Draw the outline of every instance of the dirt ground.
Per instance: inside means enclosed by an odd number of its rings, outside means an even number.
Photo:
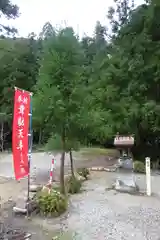
[[[0,215],[0,223],[3,223],[3,226],[6,230],[11,229],[16,229],[20,231],[21,232],[31,233],[32,235],[32,240],[51,240],[55,233],[51,231],[47,230],[46,230],[39,225],[35,224],[34,223],[31,219],[28,219],[24,216],[15,216],[12,211],[12,209],[15,203],[11,201],[7,201],[1,208]],[[1,238],[1,229],[0,231],[0,240]],[[16,240],[20,240],[19,238]]]
[[[106,168],[112,166],[116,163],[116,158],[112,157],[102,156],[98,157],[92,157],[92,159],[90,159],[86,161],[87,160],[76,161],[75,164],[76,168],[80,168],[83,167],[87,168],[96,167],[102,167]]]
[[[121,194],[113,191],[107,190],[110,185],[117,176],[118,173],[92,172],[90,179],[84,183],[84,190],[82,193],[71,196],[70,201],[71,204],[66,215],[58,219],[48,219],[32,218],[28,219],[24,217],[18,217],[12,214],[12,208],[17,198],[22,192],[26,191],[27,185],[27,179],[24,179],[19,182],[9,178],[0,177],[0,187],[1,201],[0,222],[3,222],[5,228],[19,229],[32,234],[31,240],[52,240],[53,237],[60,236],[63,231],[65,237],[55,239],[57,240],[86,239],[84,240],[98,239],[101,233],[101,239],[127,240],[134,239],[146,240],[149,239],[158,240],[159,234],[160,234],[158,225],[160,209],[159,208],[160,190],[158,182],[160,181],[160,176],[152,174],[152,192],[154,193],[152,197],[134,196]],[[103,167],[108,168],[116,163],[116,158],[113,156],[107,156],[102,154],[99,156],[95,155],[84,158],[80,157],[75,159],[75,168],[88,167],[86,168],[97,167]],[[44,165],[39,163],[40,167],[37,173],[37,179],[42,183],[46,183],[49,174],[46,170],[48,166],[43,171]],[[141,190],[145,191],[146,185],[145,175],[136,175],[136,181]],[[70,167],[67,161],[65,165],[65,174],[70,173]],[[57,166],[56,171],[56,178],[58,181],[59,173],[59,169]],[[40,159],[41,155],[38,155],[38,160],[42,160],[41,163],[44,162],[44,156]],[[73,237],[72,233],[76,233],[78,237]],[[67,231],[70,235],[65,235]]]
[[[27,187],[27,179],[20,180],[20,182],[13,180],[14,174],[12,163],[12,154],[5,154],[0,156],[0,194],[1,202],[5,202],[9,199],[17,200],[16,199],[20,192],[24,191]],[[73,153],[74,162],[75,164],[75,168],[88,167],[88,168],[93,167],[99,166],[106,167],[113,165],[115,162],[113,156],[107,157],[108,152],[104,149],[95,148],[90,150],[95,152],[86,152],[89,151],[85,149],[85,154],[82,154],[82,151]],[[32,177],[36,174],[36,179],[33,181],[38,184],[45,184],[48,182],[52,156],[50,156],[46,153],[32,153],[31,172]],[[54,177],[57,182],[59,180],[60,170],[60,153],[56,157],[56,167],[54,171]],[[68,174],[70,171],[70,161],[69,156],[70,155],[66,154],[65,165],[65,174]],[[33,172],[36,165],[36,173]]]
[[[16,200],[18,195],[23,192],[26,191],[27,185],[27,179],[23,179],[18,182],[15,180],[11,178],[0,177],[0,185],[1,203],[5,203],[6,201],[11,200],[15,201]],[[101,166],[99,167],[109,167],[115,164],[116,162],[117,161],[113,158],[111,158],[104,156],[100,156],[99,158],[93,157],[89,160],[81,160],[75,161],[75,169],[84,167],[88,168]],[[46,173],[42,174],[37,173],[37,183],[46,183],[46,180],[48,180],[49,172],[44,172]],[[69,173],[70,171],[70,166],[65,165],[65,174]],[[59,169],[56,169],[56,176],[55,178],[58,182],[59,176]]]
[[[15,202],[19,196],[22,192],[26,191],[27,185],[27,179],[24,179],[18,182],[17,181],[10,178],[0,177],[0,187],[1,201],[1,205],[0,218],[6,228],[9,226],[13,228],[23,229],[24,231],[28,232],[28,231],[32,233],[32,238],[33,240],[52,239],[52,238],[55,234],[55,232],[51,231],[47,231],[40,226],[29,220],[28,220],[24,217],[15,217],[12,212],[13,204],[14,206]],[[105,156],[95,157],[94,156],[86,160],[81,160],[75,161],[75,168],[87,167],[88,168],[99,166],[107,167],[112,165],[116,162],[114,160],[110,158]],[[48,178],[48,171],[47,173],[39,175],[39,179],[38,179],[41,183],[43,182],[45,183]],[[70,166],[66,165],[65,168],[65,174],[69,173],[70,171]],[[56,179],[60,178],[59,177],[59,169],[55,169],[57,174]]]

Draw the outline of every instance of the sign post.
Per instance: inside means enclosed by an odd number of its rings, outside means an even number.
[[[46,189],[47,187],[49,194],[51,192],[52,184],[53,181],[55,181],[54,174],[54,172],[56,161],[54,156],[52,156],[52,159],[50,171],[49,180],[46,186],[45,185],[43,189]]]
[[[27,208],[28,210],[30,198],[29,192],[30,194],[30,165],[31,161],[32,147],[33,138],[32,129],[32,93],[30,93],[30,105],[29,120],[29,135],[28,133],[29,139],[29,143],[28,158],[29,171],[28,176],[28,184],[27,199],[27,206],[28,206]]]
[[[151,178],[150,163],[150,158],[148,157],[147,156],[145,160],[146,168],[146,184],[147,188],[146,193],[147,191],[147,196],[151,196]]]

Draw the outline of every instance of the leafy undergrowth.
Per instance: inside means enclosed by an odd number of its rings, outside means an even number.
[[[67,192],[71,194],[75,194],[80,192],[81,190],[82,185],[82,181],[77,179],[76,177],[72,176],[70,176],[67,180],[66,184]]]
[[[39,211],[42,216],[57,217],[59,216],[67,210],[68,205],[68,201],[67,197],[63,195],[58,191],[57,191],[54,189],[53,188],[49,194],[47,191],[42,191],[38,193],[36,198],[37,204]]]
[[[93,147],[89,148],[82,148],[80,151],[81,155],[85,157],[90,157],[95,156],[93,157],[104,156],[116,156],[118,155],[118,151],[115,149],[100,148],[96,147],[92,148]]]
[[[78,168],[77,171],[79,175],[83,177],[87,180],[89,175],[90,175],[90,173],[88,169],[86,168]]]
[[[41,216],[53,217],[57,217],[64,213],[67,210],[68,206],[68,197],[61,194],[59,186],[55,186],[57,187],[52,188],[50,192],[49,193],[47,189],[42,191],[41,191],[36,194],[35,200],[37,203],[38,212],[39,212]],[[81,190],[82,185],[82,181],[73,176],[70,176],[65,184],[65,185],[67,192],[67,193],[74,194],[79,193]]]
[[[134,172],[137,173],[145,173],[145,164],[143,162],[139,161],[135,161],[134,164]]]

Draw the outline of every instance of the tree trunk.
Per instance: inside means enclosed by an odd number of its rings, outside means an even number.
[[[71,148],[69,152],[70,156],[70,160],[71,168],[71,173],[73,177],[75,177],[74,172],[74,168],[73,159],[72,152]]]
[[[65,151],[63,151],[61,156],[61,160],[60,173],[60,183],[61,193],[64,194],[65,194],[65,189],[64,174],[64,169],[65,155]]]
[[[65,187],[64,174],[64,170],[65,156],[65,136],[63,133],[62,138],[62,146],[63,146],[61,158],[60,174],[60,183],[61,193],[64,194],[65,194]]]
[[[39,142],[38,140],[39,144],[40,146],[41,144],[42,140],[41,142],[42,138],[42,130],[40,128],[39,135]]]

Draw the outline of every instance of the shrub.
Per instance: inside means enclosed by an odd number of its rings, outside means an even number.
[[[37,203],[39,210],[42,215],[48,216],[52,216],[56,217],[60,215],[66,211],[67,210],[68,202],[66,197],[59,192],[52,189],[50,193],[46,192],[42,192],[42,190],[37,196]]]
[[[75,194],[80,192],[82,184],[82,182],[75,177],[74,176],[70,176],[67,181],[67,189],[68,193]]]
[[[134,172],[141,173],[145,173],[145,164],[143,162],[139,161],[135,161],[134,164]]]
[[[89,170],[86,168],[79,168],[78,170],[78,174],[83,177],[87,180],[88,178],[89,173],[90,174]]]

